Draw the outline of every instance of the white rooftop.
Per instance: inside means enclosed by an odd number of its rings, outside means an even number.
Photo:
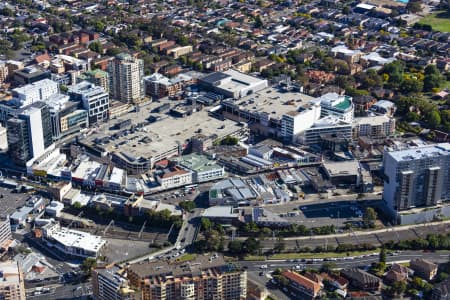
[[[123,179],[124,174],[124,170],[116,167],[114,167],[111,174],[109,181],[109,182],[119,184],[121,184]]]
[[[203,214],[203,217],[236,217],[239,215],[238,214],[233,212],[233,207],[231,206],[214,206],[207,208]]]
[[[94,178],[97,174],[98,171],[101,165],[100,163],[90,160],[82,160],[76,170],[72,175],[72,177],[79,178],[83,178],[81,179],[88,180]]]
[[[84,249],[88,251],[96,252],[100,250],[105,243],[105,241],[99,236],[95,236],[88,233],[60,227],[59,230],[52,231],[49,236],[66,247],[72,247]]]
[[[365,3],[360,3],[355,7],[360,8],[367,10],[371,10],[375,8],[376,6]]]
[[[21,280],[20,277],[21,277],[19,267],[17,262],[13,261],[8,261],[4,262],[0,262],[0,271],[2,272],[2,276],[0,278],[0,287],[4,286],[8,286],[12,284],[19,284]]]
[[[313,127],[324,127],[338,125],[350,125],[350,123],[348,123],[342,120],[337,117],[330,115],[320,119],[314,123]]]
[[[373,126],[381,125],[387,122],[389,122],[390,118],[385,115],[375,115],[377,116],[362,117],[358,117],[354,119],[354,123],[359,125],[366,124]]]
[[[401,162],[421,159],[426,158],[444,156],[450,156],[450,143],[440,143],[438,144],[429,145],[425,146],[415,147],[403,150],[386,152],[390,156],[398,162]]]

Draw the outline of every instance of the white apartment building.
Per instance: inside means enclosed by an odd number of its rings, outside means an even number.
[[[301,143],[307,145],[319,144],[323,141],[323,137],[336,135],[335,136],[343,139],[352,140],[352,124],[332,116],[328,116],[321,119],[314,123],[312,127],[305,130],[298,140]]]
[[[127,54],[122,53],[116,56],[114,60],[109,62],[108,69],[110,76],[110,90],[111,96],[115,99],[125,103],[134,103],[139,102],[145,97],[144,88],[144,84],[143,80],[144,76],[144,65],[143,60],[135,58]]]
[[[57,94],[59,90],[56,82],[49,79],[44,79],[31,84],[30,84],[17,88],[13,89],[13,95],[15,98],[16,106],[21,107],[26,106],[38,101],[44,101],[52,95]]]
[[[90,125],[103,122],[108,119],[108,113],[110,105],[109,96],[107,92],[103,88],[92,83],[87,81],[83,81],[70,88],[69,89],[69,94],[72,100],[81,101],[83,108],[88,111],[89,126]]]
[[[386,137],[394,134],[395,130],[395,119],[389,117],[385,115],[380,115],[378,116],[374,116],[357,118],[356,117],[354,121],[353,136],[356,139],[361,136],[365,136],[374,138],[379,137]]]
[[[413,147],[402,150],[393,151],[385,150],[383,157],[383,165],[385,177],[383,198],[389,208],[394,212],[422,206],[433,206],[441,202],[450,200],[450,143],[437,144]]]
[[[314,125],[315,122],[319,120],[321,113],[321,108],[320,103],[313,103],[305,107],[301,107],[296,111],[292,111],[287,113],[282,116],[281,121],[281,134],[284,140],[290,142],[294,142],[298,135]]]

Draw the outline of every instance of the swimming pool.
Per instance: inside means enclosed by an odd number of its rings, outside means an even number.
[[[407,4],[409,1],[410,0],[396,0],[394,1],[399,2]]]

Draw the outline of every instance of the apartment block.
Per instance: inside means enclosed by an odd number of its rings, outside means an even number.
[[[18,262],[10,261],[0,262],[0,299],[5,300],[24,300],[26,299],[24,283],[24,276]]]
[[[145,88],[146,94],[153,97],[160,98],[168,96],[172,96],[179,92],[181,92],[185,86],[192,84],[195,80],[191,77],[187,75],[181,74],[173,78],[169,78],[159,73],[155,73],[151,75],[144,78]]]
[[[359,118],[355,118],[354,123],[353,134],[353,138],[356,139],[362,136],[374,138],[378,138],[387,137],[395,133],[395,119],[389,117],[385,115],[379,115],[381,116],[363,117]]]
[[[384,184],[384,192],[383,197],[389,208],[393,211],[405,210],[416,207],[425,206],[433,206],[441,202],[450,200],[450,144],[446,143],[437,144],[415,147],[393,151],[386,150],[384,154],[384,159],[383,163],[385,179]]]
[[[135,290],[131,289],[128,283],[126,276],[125,270],[115,265],[111,265],[103,268],[98,268],[92,271],[92,276],[93,296],[95,300],[136,300],[140,299],[139,295]]]
[[[108,69],[110,76],[110,93],[113,99],[128,103],[139,103],[144,97],[144,86],[143,82],[144,72],[144,65],[143,60],[132,57],[131,55],[122,53],[116,56],[114,60],[109,62]]]
[[[142,300],[149,300],[190,299],[202,300],[211,299],[245,299],[247,294],[247,273],[238,269],[233,265],[228,264],[218,255],[209,256],[199,255],[194,260],[189,262],[163,261],[158,261],[135,264],[128,267],[128,277],[130,284],[142,291]]]

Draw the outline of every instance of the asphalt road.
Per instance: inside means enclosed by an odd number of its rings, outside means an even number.
[[[83,284],[73,285],[68,284],[66,285],[62,285],[55,288],[51,288],[50,293],[45,293],[38,295],[33,295],[34,289],[27,290],[27,299],[40,300],[45,300],[52,299],[56,300],[61,299],[87,299],[92,293],[92,285],[89,283],[81,283]]]
[[[192,213],[188,213],[185,225],[181,230],[178,237],[177,241],[179,244],[179,246],[184,247],[189,245],[193,243],[194,242],[198,232],[200,224],[200,217],[202,214],[202,209],[196,208]]]

